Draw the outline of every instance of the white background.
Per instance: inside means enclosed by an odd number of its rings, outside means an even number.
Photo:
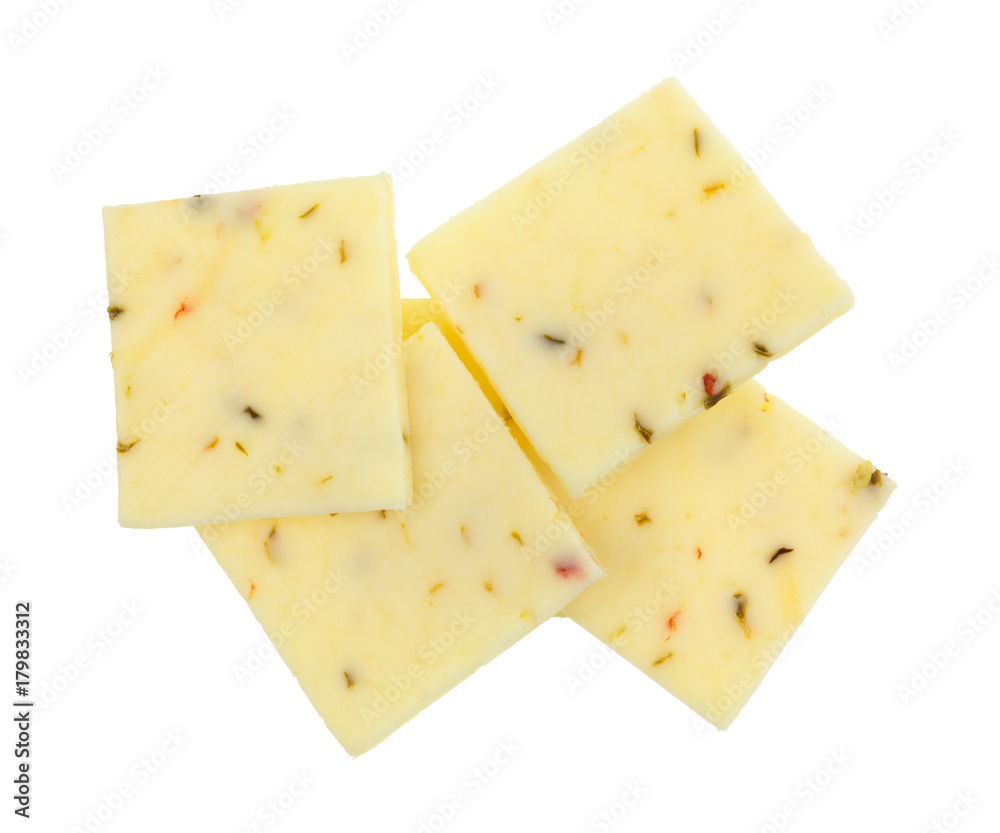
[[[110,831],[389,830],[456,830],[895,830],[1000,828],[999,674],[1000,592],[997,534],[996,335],[1000,280],[975,282],[981,258],[1000,255],[998,5],[987,0],[908,0],[889,31],[890,1],[714,0],[682,3],[588,0],[557,21],[545,3],[412,0],[349,62],[342,47],[384,2],[66,1],[48,16],[40,0],[6,0],[0,13],[0,269],[4,284],[3,525],[0,541],[0,679],[11,679],[14,601],[34,601],[34,694],[53,701],[34,716],[34,819],[12,817],[12,684],[0,686],[1,829],[72,830],[126,783],[132,796],[97,829]],[[280,660],[272,658],[242,683],[234,672],[265,639],[244,603],[190,530],[125,531],[115,523],[113,391],[107,318],[100,206],[209,193],[214,175],[236,162],[227,190],[390,170],[437,128],[446,139],[396,189],[400,253],[435,226],[667,76],[676,74],[740,150],[757,153],[764,182],[855,290],[857,308],[766,371],[761,381],[813,420],[835,420],[838,437],[902,484],[878,522],[839,574],[731,730],[718,734],[625,661],[606,657],[591,637],[568,621],[550,621],[364,757],[352,762],[325,728]],[[266,808],[303,772],[310,788],[269,825]],[[175,729],[185,741],[151,776],[139,770]],[[267,126],[277,108],[288,122],[250,157],[245,141]],[[500,84],[463,117],[454,108],[475,91],[481,75]],[[66,156],[94,128],[103,138],[85,160]],[[937,159],[921,170],[911,158],[950,133]],[[510,761],[483,769],[508,740],[517,747]],[[863,212],[880,215],[860,236],[847,229]],[[948,812],[971,792],[972,813],[959,821]],[[901,191],[883,211],[876,202],[896,179]],[[616,804],[632,785],[641,796],[626,813]],[[401,259],[404,293],[423,294]],[[957,655],[921,670],[951,640]],[[569,681],[589,667],[593,677],[574,691]],[[902,363],[892,359],[908,339],[914,347]],[[33,36],[23,16],[44,22]],[[601,811],[621,816],[602,829]],[[938,315],[933,336],[921,327]]]

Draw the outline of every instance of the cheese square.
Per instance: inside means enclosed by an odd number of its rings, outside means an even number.
[[[412,490],[391,181],[386,174],[104,209],[118,442],[119,522],[126,527],[157,527],[406,507]]]
[[[410,266],[432,296],[438,298],[519,425],[572,496],[577,497],[723,396],[853,306],[852,292],[771,197],[749,167],[676,80],[663,82],[560,150],[456,216],[416,244],[409,254]]]
[[[730,726],[835,574],[889,499],[896,485],[870,463],[842,445],[828,433],[751,380],[709,413],[689,423],[633,464],[605,490],[596,489],[565,507],[608,571],[607,579],[567,606],[565,613],[721,730]]]
[[[564,612],[715,726],[725,729],[741,710],[838,569],[886,503],[896,484],[821,428],[752,381],[648,451],[629,468],[573,501],[534,452],[527,452],[608,573],[568,605]],[[430,320],[442,320],[442,305],[403,299],[404,333]],[[497,399],[481,369],[468,365],[490,397]],[[444,326],[450,341],[459,339]]]
[[[326,724],[351,755],[363,753],[556,612],[603,573],[564,512],[557,505],[476,384],[436,327],[428,325],[405,342],[415,485],[414,502],[407,510],[239,523],[199,528],[200,534],[244,598]]]

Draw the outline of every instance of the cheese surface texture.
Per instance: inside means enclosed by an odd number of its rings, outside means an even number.
[[[402,352],[391,180],[383,175],[277,187],[206,197],[105,208],[104,217],[116,404],[120,524],[131,527],[155,527],[402,507],[410,500],[412,484]]]
[[[572,496],[578,497],[603,476],[632,460],[693,416],[853,306],[852,292],[771,197],[741,157],[675,79],[661,83],[611,117],[429,234],[409,252],[410,266],[433,297],[438,298],[520,427]]]
[[[430,324],[407,340],[405,347],[415,485],[414,503],[405,510],[250,522],[198,528],[200,533],[245,600],[333,734],[351,755],[361,754],[553,614],[601,575],[602,570],[438,329]]]
[[[573,501],[537,457],[528,452],[608,574],[568,605],[564,612],[718,728],[726,728],[743,707],[835,573],[887,501],[896,484],[821,428],[754,383],[749,382],[650,450],[626,469]],[[442,308],[425,301],[403,299],[404,333],[429,320],[442,320]],[[490,383],[476,367],[473,373],[486,391]]]

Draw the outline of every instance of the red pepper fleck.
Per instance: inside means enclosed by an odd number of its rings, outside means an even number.
[[[190,312],[193,308],[193,306],[189,306],[187,302],[187,297],[181,304],[179,308],[173,316],[175,320],[180,314]]]
[[[248,596],[248,601],[250,597],[251,599],[253,594],[256,587],[256,586],[252,580],[250,582],[250,592]]]
[[[698,547],[697,550],[697,559],[700,560],[702,556],[702,551],[700,547]]]
[[[677,610],[667,621],[667,625],[669,629],[672,633],[676,631],[676,621],[677,617],[681,614],[681,610]]]
[[[709,372],[703,375],[703,383],[706,394],[713,396],[719,392],[717,375]]]
[[[576,561],[569,559],[563,559],[553,563],[553,567],[557,575],[563,578],[573,578],[582,576],[583,572],[581,567]]]

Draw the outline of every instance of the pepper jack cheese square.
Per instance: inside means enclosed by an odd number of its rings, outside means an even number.
[[[379,175],[104,209],[118,438],[119,522],[126,527],[153,527],[406,507],[412,486],[402,351],[391,179]]]
[[[578,500],[571,499],[536,455],[528,453],[608,573],[568,605],[564,612],[718,728],[726,728],[739,713],[838,569],[887,501],[896,485],[884,474],[753,381],[642,455],[628,470],[590,490]],[[442,317],[442,308],[425,301],[403,300],[404,332]],[[482,371],[470,364],[471,371],[492,398],[497,399]],[[450,341],[458,337],[444,325]]]
[[[608,571],[608,578],[565,608],[568,615],[718,728],[727,729],[888,499],[896,485],[884,474],[755,382],[748,382],[709,413],[689,423],[637,461],[606,490],[595,489],[565,506]]]
[[[610,471],[621,468],[655,443],[853,306],[853,295],[809,240],[784,213],[744,161],[675,79],[663,82],[603,122],[458,215],[417,243],[409,254],[410,266],[432,296],[438,298],[520,427],[572,496],[578,497]]]
[[[415,485],[414,502],[406,510],[238,523],[198,529],[201,535],[246,601],[330,730],[352,756],[367,751],[454,686],[556,612],[603,573],[584,542],[549,493],[476,384],[436,327],[428,324],[405,343]]]

